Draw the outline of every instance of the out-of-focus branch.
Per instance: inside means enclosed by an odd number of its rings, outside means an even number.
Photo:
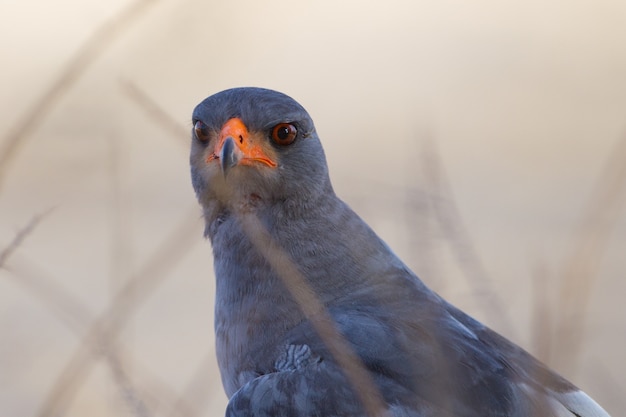
[[[18,232],[8,246],[0,252],[0,268],[2,268],[9,257],[21,244],[25,238],[29,235],[44,217],[52,211],[52,208],[40,214],[36,215],[20,230]]]
[[[219,373],[215,355],[215,351],[211,349],[197,368],[191,379],[184,388],[178,399],[173,402],[169,411],[163,414],[169,417],[202,415],[202,411],[209,405],[216,394],[216,391],[207,390],[207,387],[211,387]]]
[[[362,404],[367,416],[386,416],[386,408],[381,394],[363,363],[336,327],[332,318],[320,300],[290,257],[272,238],[261,222],[254,214],[241,216],[241,221],[245,232],[257,250],[261,253],[281,279],[287,289],[298,304],[304,315],[311,323],[335,360],[341,368]]]
[[[93,34],[68,61],[58,77],[42,94],[5,134],[0,140],[1,147],[0,152],[0,190],[8,168],[24,141],[31,137],[44,121],[50,112],[105,50],[140,18],[144,15],[147,8],[159,0],[137,0],[131,4],[117,15],[100,26]]]
[[[151,120],[160,125],[174,137],[180,139],[179,143],[187,150],[189,146],[190,129],[187,128],[169,114],[150,97],[132,81],[124,79],[119,81],[123,93],[127,97],[141,108]]]
[[[532,273],[532,303],[533,307],[531,310],[531,333],[533,349],[533,354],[543,361],[547,361],[552,353],[552,340],[551,336],[553,332],[554,318],[553,304],[550,299],[549,282],[550,282],[547,267],[544,262],[538,262]]]
[[[598,271],[612,231],[619,218],[624,215],[623,207],[626,202],[626,135],[619,140],[607,161],[589,200],[580,228],[575,237],[561,273],[561,285],[559,299],[558,317],[554,352],[559,352],[552,359],[555,367],[572,371],[576,368],[584,338],[584,324],[593,287],[598,277]]]
[[[100,348],[103,355],[107,348],[115,344],[120,333],[132,315],[152,292],[164,281],[170,271],[188,252],[194,242],[192,238],[197,231],[199,219],[195,208],[191,214],[185,216],[180,225],[167,237],[140,271],[126,282],[113,299],[106,311],[97,319],[93,323],[77,349],[53,386],[37,415],[43,417],[62,414],[88,375],[93,366],[93,351]]]
[[[35,267],[35,263],[31,260],[25,261],[16,256],[11,261],[11,265],[7,269],[15,282],[39,300],[80,338],[89,330],[90,325],[95,319],[88,307],[52,279],[44,272]],[[163,382],[140,367],[137,363],[133,363],[133,368],[140,373],[145,385],[149,385],[149,389],[143,391],[154,394],[150,396],[150,401],[144,400],[143,396],[139,396],[138,392],[124,371],[127,367],[129,354],[120,343],[110,346],[106,340],[101,340],[100,343],[90,346],[93,360],[97,360],[100,356],[104,356],[111,369],[116,365],[122,369],[112,370],[113,376],[118,384],[124,380],[124,385],[119,387],[124,400],[135,399],[127,405],[132,410],[140,403],[145,410],[160,408],[164,408],[175,401],[174,391]],[[178,412],[171,417],[194,415],[185,412],[186,406],[183,401],[178,408]]]
[[[450,246],[458,264],[469,282],[473,291],[481,300],[481,304],[489,317],[493,318],[495,327],[506,330],[509,335],[515,334],[514,329],[507,310],[494,290],[493,282],[486,270],[480,258],[454,199],[449,181],[439,155],[435,149],[433,141],[425,141],[426,147],[422,155],[422,162],[427,180],[435,215],[439,225]]]

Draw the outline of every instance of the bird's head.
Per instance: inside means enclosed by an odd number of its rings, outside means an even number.
[[[236,88],[220,92],[205,99],[194,110],[190,161],[193,187],[201,204],[211,212],[219,208],[234,210],[286,202],[295,206],[304,205],[322,195],[332,193],[325,157],[312,120],[304,108],[294,100],[279,92],[258,88]]]

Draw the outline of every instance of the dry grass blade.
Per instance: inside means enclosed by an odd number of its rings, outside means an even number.
[[[23,241],[34,229],[44,217],[50,213],[53,209],[50,209],[45,212],[41,214],[34,216],[22,229],[18,231],[13,240],[0,253],[0,269],[4,266],[6,262],[13,252],[20,246]]]
[[[189,237],[197,233],[198,223],[197,209],[191,214],[185,216],[181,224],[165,239],[139,273],[133,276],[114,297],[107,311],[98,318],[91,327],[59,377],[40,410],[39,417],[58,415],[66,408],[89,373],[93,364],[93,352],[98,351],[102,354],[106,354],[110,346],[116,343],[117,337],[131,316],[139,307],[149,294],[153,292],[168,275],[169,271],[181,260],[195,241]]]
[[[152,414],[141,397],[137,392],[126,372],[127,366],[122,365],[119,359],[116,355],[107,355],[109,366],[116,384],[123,399],[129,410],[134,417],[150,417]]]
[[[64,324],[78,336],[82,336],[87,329],[93,316],[87,307],[74,297],[61,285],[50,278],[38,268],[32,260],[23,260],[20,256],[15,256],[6,268],[9,272],[14,282],[23,288],[31,295],[37,299],[47,308]]]
[[[172,117],[133,82],[128,80],[121,80],[120,83],[123,93],[141,108],[143,109],[149,118],[157,123],[172,135],[177,138],[181,139],[180,143],[187,149],[189,145],[188,140],[191,131],[185,127]]]
[[[14,278],[14,282],[18,284],[31,294],[37,298],[48,308],[79,337],[83,336],[89,328],[91,323],[95,320],[94,316],[87,307],[42,271],[35,267],[33,260],[23,261],[16,257],[11,259],[11,265],[7,269]],[[132,369],[141,376],[141,380],[151,389],[143,390],[148,393],[157,393],[150,396],[150,409],[165,409],[166,405],[174,403],[176,396],[173,390],[155,376],[150,374],[135,362]],[[123,364],[122,369],[127,368],[129,354],[120,343],[116,344],[114,349],[103,352],[101,343],[91,346],[94,361],[103,353],[108,364],[112,367],[112,361]],[[123,399],[135,398],[139,397],[135,388],[130,384],[129,378],[125,378],[129,381],[124,388],[126,394]],[[192,416],[196,414],[185,412],[187,404],[181,403],[175,416]]]
[[[321,339],[339,365],[361,401],[368,416],[384,416],[387,412],[380,392],[360,359],[337,329],[333,320],[296,265],[285,251],[275,243],[269,233],[254,214],[242,216],[241,220],[245,232],[257,250],[261,253],[281,279],[297,303],[307,319],[311,322]]]
[[[181,394],[171,407],[170,411],[164,414],[170,417],[201,415],[206,406],[210,403],[215,391],[207,391],[207,387],[211,387],[216,380],[215,376],[220,373],[216,365],[215,352],[212,348],[206,356]]]
[[[431,198],[438,223],[452,249],[457,262],[468,280],[474,292],[481,300],[480,304],[491,319],[495,321],[494,326],[500,329],[505,329],[510,336],[514,334],[514,329],[507,310],[493,289],[493,283],[481,261],[454,200],[449,181],[446,176],[439,154],[435,151],[433,141],[426,141],[427,146],[422,158],[426,178],[429,182],[428,189],[432,191]]]
[[[602,364],[603,361],[598,358],[593,358],[594,367],[590,370],[597,390],[602,392],[602,396],[607,399],[606,403],[616,404],[624,404],[624,392],[626,392],[626,386],[614,375],[619,372],[619,368],[614,367],[608,368]],[[610,414],[614,416],[618,416],[618,407],[615,407],[615,410]],[[624,407],[620,407],[619,409],[624,410]]]
[[[93,34],[67,63],[59,76],[33,105],[18,120],[7,132],[2,139],[3,147],[0,151],[0,188],[2,187],[6,170],[23,142],[32,135],[43,122],[48,114],[98,57],[138,19],[143,16],[145,10],[158,0],[138,0],[131,4],[119,14],[105,23],[97,30]]]
[[[551,354],[552,350],[552,342],[551,337],[553,330],[553,316],[551,306],[552,304],[548,297],[549,292],[548,287],[549,278],[547,268],[544,263],[539,263],[536,267],[532,275],[533,293],[533,307],[531,310],[531,329],[534,347],[533,352],[540,360],[547,361]]]
[[[42,302],[46,306],[80,338],[86,333],[95,317],[84,304],[74,297],[61,286],[48,277],[34,265],[33,261],[24,261],[12,258],[11,266],[7,268],[17,283]],[[172,389],[141,368],[138,364],[133,364],[133,369],[142,375],[141,379],[149,382],[151,389],[146,392],[156,391],[158,395],[151,395],[153,406],[144,408],[154,409],[158,407],[164,408],[164,404],[170,404],[174,402],[175,395]],[[129,355],[119,343],[113,349],[109,349],[104,352],[109,367],[120,366],[124,369],[128,368],[127,364]],[[124,377],[125,384],[121,392],[125,401],[133,398],[142,400],[128,377]],[[92,345],[92,357],[97,358],[103,351],[101,342],[96,345]],[[188,416],[193,414],[185,413],[178,413],[179,416]],[[113,376],[120,376],[119,371],[115,371]],[[135,404],[129,404],[129,407],[133,408]],[[186,404],[181,404],[181,411]]]
[[[593,286],[598,278],[598,269],[612,231],[619,218],[624,215],[623,208],[626,201],[626,136],[619,141],[612,152],[593,191],[580,228],[562,272],[559,301],[560,305],[558,310],[560,314],[556,331],[555,352],[559,352],[553,359],[559,369],[574,370],[580,353],[584,334],[584,323]]]
[[[442,242],[439,236],[435,236],[439,227],[433,208],[432,201],[434,197],[430,194],[436,191],[429,188],[425,189],[423,183],[417,187],[418,181],[412,180],[416,183],[404,189],[406,199],[404,205],[404,223],[409,231],[408,244],[413,255],[414,270],[420,278],[425,278],[432,289],[441,294],[446,293],[446,274],[442,274],[439,269],[440,265],[439,252]],[[424,132],[406,145],[410,153],[414,155],[416,160],[426,156],[421,152],[413,148],[424,140],[420,137],[430,138],[429,132]],[[406,178],[419,179],[423,177],[422,164],[409,164],[406,168]]]

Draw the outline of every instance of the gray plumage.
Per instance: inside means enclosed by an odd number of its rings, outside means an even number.
[[[379,413],[394,417],[441,416],[527,416],[608,417],[607,413],[588,396],[514,344],[482,325],[429,290],[352,210],[336,196],[331,185],[324,153],[310,116],[297,102],[282,93],[258,88],[242,88],[223,91],[204,100],[194,109],[191,160],[192,182],[206,219],[205,235],[212,241],[216,278],[215,327],[218,359],[224,388],[230,399],[226,416],[362,416],[370,413],[355,391],[355,386],[316,326],[316,316],[306,315],[268,254],[251,236],[246,219],[254,218],[267,234],[271,246],[275,246],[295,267],[324,310],[370,377],[385,407]],[[225,127],[233,118],[243,122],[245,134],[232,134]],[[269,159],[243,161],[248,144]],[[290,144],[290,128],[298,133]]]

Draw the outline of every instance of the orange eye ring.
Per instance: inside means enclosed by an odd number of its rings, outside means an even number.
[[[210,133],[209,129],[207,125],[201,121],[196,121],[194,125],[194,132],[197,139],[203,142],[208,142],[210,138]]]
[[[293,124],[285,123],[280,123],[272,128],[271,133],[272,140],[277,144],[282,146],[286,146],[291,144],[295,141],[297,134],[297,128]]]

